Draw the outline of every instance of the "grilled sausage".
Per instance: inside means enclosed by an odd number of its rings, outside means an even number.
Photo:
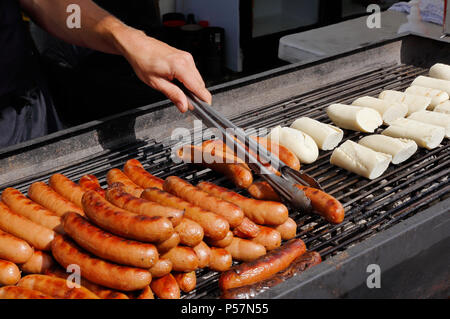
[[[222,299],[246,299],[255,298],[258,294],[271,288],[284,281],[305,271],[321,262],[321,258],[319,253],[313,251],[311,252],[308,251],[296,259],[286,268],[268,279],[246,286],[231,289],[224,291],[221,296]]]
[[[85,175],[79,180],[79,184],[81,188],[85,191],[92,190],[97,191],[100,195],[105,196],[105,190],[101,187],[99,182],[96,176],[88,174],[89,175]]]
[[[209,244],[208,245],[216,247],[223,248],[231,244],[231,242],[234,236],[232,231],[229,231],[226,236],[226,237],[220,240],[213,240],[209,238],[205,238],[205,242]]]
[[[227,270],[231,268],[232,264],[232,255],[225,249],[221,248],[211,247],[211,254],[209,268],[212,270],[222,272]]]
[[[13,286],[6,286],[0,288],[0,299],[53,299],[52,297],[35,290],[33,290],[21,287]]]
[[[258,234],[260,231],[259,227],[252,221],[249,218],[245,217],[240,225],[234,229],[233,230],[233,234],[241,238],[255,238]]]
[[[183,273],[177,272],[173,274],[173,276],[177,282],[178,285],[181,290],[182,291],[186,293],[190,292],[195,289],[196,285],[196,275],[195,270],[191,272]]]
[[[90,220],[102,228],[122,237],[145,242],[161,242],[168,239],[174,232],[171,222],[166,217],[151,217],[143,215],[139,215],[122,209],[113,205],[95,191],[87,191],[84,195],[82,200],[84,209]]]
[[[116,206],[134,213],[148,216],[152,217],[159,216],[168,218],[171,222],[174,227],[179,224],[184,214],[183,210],[176,209],[158,204],[147,200],[142,198],[138,198],[126,192],[122,188],[122,184],[116,183],[111,187],[110,186],[106,192],[106,199]]]
[[[202,209],[168,193],[155,188],[148,188],[142,193],[142,197],[149,200],[178,209],[184,209],[185,211],[184,216],[196,222],[202,226],[205,235],[215,240],[219,240],[224,238],[229,230],[229,223],[222,217],[214,213]]]
[[[259,226],[260,230],[259,234],[254,238],[250,241],[263,245],[266,249],[268,251],[272,250],[280,246],[281,244],[281,235],[279,232],[272,228],[263,226]]]
[[[195,271],[198,267],[199,263],[199,260],[195,252],[191,247],[178,246],[173,248],[169,251],[162,255],[161,254],[161,258],[170,260],[172,263],[172,270],[176,271],[185,272]]]
[[[82,202],[81,204],[82,197],[85,191],[78,185],[65,176],[61,174],[55,174],[50,177],[49,182],[49,186],[59,194],[71,202],[75,204],[80,208],[82,208]]]
[[[251,136],[251,138],[255,140],[263,147],[275,156],[279,158],[282,162],[291,168],[298,171],[300,170],[300,162],[297,156],[287,148],[266,138],[260,137]]]
[[[5,259],[14,263],[23,263],[30,259],[33,254],[33,249],[27,242],[1,230],[0,231],[0,259]]]
[[[21,277],[21,273],[19,269],[16,264],[12,263],[12,262],[0,259],[0,286],[3,285],[14,285],[19,281]]]
[[[128,178],[128,176],[124,174],[121,170],[117,169],[112,169],[108,171],[106,178],[109,186],[113,184],[118,182],[122,184],[123,184],[123,189],[128,193],[136,197],[140,197],[141,194],[143,190],[140,186],[136,185],[132,180]]]
[[[261,256],[266,254],[266,250],[264,246],[258,243],[236,237],[234,237],[230,245],[224,248],[231,254],[233,259],[240,261],[251,261],[256,259]]]
[[[0,229],[24,240],[39,250],[50,250],[50,245],[55,235],[55,232],[38,224],[37,224],[26,218],[13,212],[2,202],[0,202]]]
[[[60,278],[43,275],[27,275],[20,280],[17,285],[21,287],[39,291],[43,293],[51,296],[55,298],[64,299],[99,299],[99,297],[95,294],[89,290],[81,286],[77,288],[69,288],[66,280]]]
[[[80,267],[82,276],[88,280],[95,283],[109,288],[126,291],[131,291],[145,288],[151,282],[152,276],[148,270],[116,265],[102,260],[91,255],[84,251],[68,238],[61,236],[57,236],[52,243],[52,253],[57,262],[65,268],[69,265],[76,264]]]
[[[180,224],[175,227],[175,232],[179,234],[180,238],[180,243],[189,247],[193,247],[199,244],[203,240],[204,236],[204,231],[202,227],[197,223],[187,218],[182,218]]]
[[[314,211],[331,223],[338,224],[342,222],[345,216],[345,211],[341,203],[336,199],[332,196],[322,191],[317,189],[296,184],[295,186],[300,189],[304,191],[305,195],[310,199]]]
[[[203,241],[196,245],[193,249],[197,256],[199,261],[198,267],[200,268],[204,268],[208,266],[210,262],[211,254],[211,248]]]
[[[158,244],[157,245],[157,251],[162,254],[179,245],[181,240],[180,239],[180,235],[176,232],[174,232],[171,237],[170,237],[166,240]]]
[[[153,280],[151,284],[151,288],[158,298],[163,299],[180,299],[180,289],[176,280],[170,273],[162,277],[154,280]]]
[[[6,188],[2,193],[2,201],[14,212],[25,217],[38,224],[45,227],[55,231],[59,233],[63,233],[63,228],[61,224],[61,218],[49,210],[34,202],[28,198],[19,191],[13,188]]]
[[[80,285],[85,288],[96,294],[96,295],[102,299],[129,299],[128,296],[121,292],[109,289],[101,286],[89,281],[82,277],[80,279]],[[66,272],[60,267],[54,267],[45,271],[45,275],[61,278],[66,280],[71,274]]]
[[[51,211],[55,214],[59,216],[63,216],[66,212],[71,211],[84,215],[84,213],[82,209],[62,196],[57,193],[53,189],[43,182],[36,182],[31,184],[28,190],[28,195],[32,200]]]
[[[221,276],[219,280],[219,286],[222,290],[226,290],[253,284],[267,279],[282,270],[287,268],[295,259],[305,253],[306,249],[305,245],[301,239],[295,239],[272,251],[267,254],[258,258],[251,262],[240,264],[225,272]]]
[[[137,242],[112,235],[93,225],[86,219],[75,213],[67,213],[63,218],[63,223],[65,231],[78,245],[95,255],[104,259],[120,264],[143,268],[149,268],[153,266],[158,259],[158,252],[155,246],[151,244]]]
[[[152,275],[153,278],[159,278],[169,274],[172,270],[173,263],[168,259],[160,258],[159,259],[154,266],[149,269],[149,271]]]
[[[247,190],[253,198],[257,199],[258,200],[264,200],[280,202],[281,198],[266,181],[262,181],[258,182],[254,182]]]
[[[53,257],[46,253],[41,251],[35,250],[31,258],[26,262],[20,265],[20,269],[26,273],[31,274],[44,274],[48,269],[52,268],[55,264]]]
[[[153,188],[153,187],[157,188],[162,189],[163,184],[164,180],[155,176],[154,176],[144,169],[143,165],[139,161],[135,159],[129,159],[125,164],[123,170],[126,175],[136,184],[144,189],[147,188]]]
[[[281,234],[281,235],[282,240],[287,240],[291,239],[295,237],[297,232],[297,225],[295,221],[291,218],[287,218],[289,219],[284,223],[273,228]]]
[[[190,203],[203,209],[217,214],[226,219],[231,227],[235,227],[241,224],[244,217],[243,211],[237,206],[231,203],[218,198],[200,190],[196,187],[184,180],[175,176],[171,176],[165,179],[163,186],[164,190]]]
[[[141,290],[135,298],[136,299],[147,299],[145,300],[151,299],[155,299],[154,296],[153,292],[150,287],[151,286],[146,286],[142,291]]]
[[[279,225],[285,222],[288,217],[288,211],[287,207],[280,203],[268,201],[261,201],[248,198],[231,191],[208,182],[202,182],[197,185],[198,187],[206,192],[223,199],[231,202],[242,208],[246,217],[258,224],[271,225]]]
[[[237,187],[246,188],[250,186],[253,182],[253,176],[247,165],[231,154],[227,154],[226,152],[221,152],[218,154],[211,154],[211,151],[201,146],[186,145],[176,151],[177,156],[185,162],[199,164],[212,170],[220,173],[228,177]],[[203,159],[208,158],[217,158],[217,160],[207,161]],[[201,159],[201,163],[196,162],[197,159]]]

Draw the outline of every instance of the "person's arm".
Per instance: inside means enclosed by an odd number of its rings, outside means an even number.
[[[205,87],[204,82],[195,65],[193,58],[189,53],[179,50],[153,38],[147,36],[141,31],[126,25],[98,6],[90,0],[19,0],[24,11],[38,24],[49,33],[70,43],[77,45],[112,54],[123,55],[131,65],[139,78],[145,83],[164,94],[184,113],[188,108],[188,102],[184,93],[170,81],[176,79],[183,83],[187,88],[204,101],[211,103],[211,95]],[[65,12],[70,4],[78,4],[81,9],[81,28],[70,29],[65,22],[71,13]]]

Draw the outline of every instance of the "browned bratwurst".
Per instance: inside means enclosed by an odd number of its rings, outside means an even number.
[[[14,285],[19,281],[21,277],[21,273],[19,269],[16,264],[12,263],[12,262],[0,259],[0,286],[7,285]]]
[[[126,192],[122,188],[122,184],[115,183],[110,186],[106,192],[106,199],[116,206],[134,213],[148,216],[152,217],[159,216],[168,218],[172,223],[174,227],[180,223],[185,211],[165,206],[149,201],[145,199],[136,197]]]
[[[179,245],[181,241],[180,236],[176,231],[172,234],[173,235],[166,240],[162,242],[157,244],[157,249],[160,254],[164,253],[175,247]]]
[[[101,187],[99,182],[95,175],[88,174],[80,178],[79,183],[80,187],[85,191],[92,190],[97,191],[100,195],[105,196],[105,190]]]
[[[117,169],[112,169],[110,170],[109,170],[106,177],[108,186],[109,186],[115,183],[119,183],[123,184],[123,189],[128,193],[136,197],[140,197],[141,194],[143,190],[143,188],[137,185],[130,179],[121,170]]]
[[[223,272],[231,268],[232,264],[232,255],[225,249],[221,248],[211,247],[211,254],[209,267],[211,270]]]
[[[266,254],[266,250],[264,246],[258,243],[249,240],[243,239],[236,237],[234,237],[230,245],[224,248],[231,254],[234,260],[245,261],[251,261],[256,259]]]
[[[295,221],[291,218],[287,218],[289,219],[284,223],[280,225],[276,226],[272,226],[274,229],[278,231],[281,235],[282,240],[287,240],[291,239],[295,237],[297,233],[297,225]]]
[[[23,263],[29,260],[33,254],[33,249],[27,242],[12,235],[1,230],[0,231],[0,259],[4,259],[10,261],[14,263]]]
[[[172,271],[173,264],[172,263],[169,259],[159,258],[159,259],[154,266],[149,269],[150,273],[151,273],[153,278],[157,278],[162,277],[168,274]]]
[[[197,256],[199,261],[199,263],[198,267],[200,268],[204,268],[208,266],[209,266],[210,262],[211,254],[211,248],[203,241],[196,245],[193,249]]]
[[[223,248],[230,245],[234,237],[233,232],[231,231],[229,231],[225,237],[226,238],[224,238],[220,240],[213,240],[209,238],[205,238],[205,242],[210,246],[219,247],[219,248]]]
[[[95,255],[104,259],[120,264],[143,268],[149,268],[153,266],[158,259],[158,251],[154,245],[125,239],[106,232],[90,223],[89,221],[77,214],[69,212],[63,218],[63,223],[65,231],[78,245]]]
[[[35,202],[46,208],[51,211],[55,214],[59,216],[63,216],[66,212],[71,211],[84,215],[84,213],[82,209],[67,199],[60,195],[45,183],[43,182],[36,182],[31,184],[28,190],[28,196]]]
[[[85,191],[78,185],[65,176],[61,174],[55,174],[50,177],[49,182],[49,186],[53,189],[59,194],[79,207],[82,208],[82,202],[81,204],[82,197]]]
[[[203,209],[217,214],[226,219],[231,227],[235,227],[241,224],[244,217],[244,214],[241,208],[229,202],[222,200],[203,191],[202,191],[188,182],[176,176],[171,176],[166,178],[163,187],[164,190],[174,195],[187,201],[196,206],[203,208]]]
[[[125,164],[123,170],[126,175],[136,184],[144,189],[153,187],[157,188],[162,189],[163,184],[164,180],[155,176],[154,176],[144,169],[143,165],[139,161],[135,159],[129,159]]]
[[[267,251],[272,250],[279,247],[281,244],[281,235],[279,232],[272,228],[264,226],[259,226],[260,230],[259,234],[254,238],[250,240],[254,242],[263,245],[266,249]]]
[[[150,286],[152,290],[158,298],[163,299],[180,299],[180,289],[176,280],[170,273],[162,277],[153,280]]]
[[[20,265],[20,269],[26,273],[31,274],[44,274],[47,270],[52,268],[55,264],[54,260],[51,255],[48,254],[44,252],[37,250],[35,250],[31,258],[26,262]]]
[[[286,268],[298,257],[305,253],[306,249],[304,242],[300,239],[295,239],[290,241],[282,246],[255,260],[235,266],[222,274],[219,280],[219,286],[222,290],[226,290],[239,287],[253,284],[267,279],[282,270]]]
[[[126,291],[130,291],[142,289],[150,284],[152,277],[149,271],[145,269],[121,266],[107,262],[92,255],[83,250],[72,241],[64,236],[57,236],[52,243],[52,252],[54,257],[59,264],[65,268],[70,265],[75,264],[79,266],[81,271],[81,275],[88,280],[95,283],[109,288]]]
[[[102,228],[122,237],[145,242],[161,242],[168,239],[172,235],[174,231],[172,224],[166,217],[151,217],[143,215],[139,215],[120,208],[110,203],[103,197],[94,191],[87,191],[83,197],[83,206],[86,213],[90,220]]]
[[[13,188],[8,188],[3,191],[1,196],[4,203],[14,212],[25,217],[38,224],[45,227],[55,231],[59,233],[63,233],[63,228],[61,224],[61,218],[54,213],[31,200],[19,191]]]
[[[233,203],[242,208],[246,217],[258,224],[267,225],[279,225],[285,222],[289,216],[287,207],[281,203],[268,201],[261,201],[245,197],[227,189],[208,182],[201,182],[196,186],[208,193]]]
[[[193,271],[197,269],[199,264],[199,260],[195,252],[191,247],[178,246],[173,248],[161,256],[161,258],[170,260],[172,263],[172,269],[175,271],[185,272],[189,272]]]
[[[202,227],[197,223],[187,218],[183,217],[179,225],[175,226],[175,232],[179,234],[180,238],[180,243],[189,247],[193,247],[199,244],[203,240],[204,236],[204,231]]]
[[[52,297],[38,291],[16,286],[6,286],[4,287],[0,287],[0,299],[53,299]]]
[[[233,230],[233,234],[237,236],[237,237],[246,238],[250,238],[248,239],[254,238],[259,234],[260,230],[258,226],[252,221],[249,218],[245,217],[240,225],[234,229]]]
[[[196,275],[195,271],[191,271],[193,272],[187,272],[185,273],[181,272],[177,272],[173,274],[173,275],[177,282],[179,287],[183,292],[187,293],[195,289],[196,285]]]
[[[178,209],[184,209],[186,218],[190,219],[202,226],[205,235],[215,240],[219,240],[224,238],[229,230],[229,223],[222,217],[214,213],[205,210],[188,202],[166,192],[155,188],[148,188],[142,193],[142,197],[149,200]]]

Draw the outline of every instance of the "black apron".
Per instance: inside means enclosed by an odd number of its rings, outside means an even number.
[[[45,80],[39,69],[38,57],[34,49],[28,32],[21,16],[19,1],[15,0],[0,0],[0,147],[12,145],[45,135],[58,130],[62,127],[49,95]]]

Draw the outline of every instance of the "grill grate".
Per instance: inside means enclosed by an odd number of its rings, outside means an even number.
[[[390,165],[388,169],[380,178],[370,181],[329,164],[330,152],[322,152],[315,163],[303,166],[303,170],[319,180],[324,189],[342,202],[346,210],[346,218],[341,225],[331,225],[317,216],[305,216],[291,211],[291,216],[298,223],[298,238],[302,238],[309,249],[318,251],[325,259],[416,213],[430,204],[447,196],[450,190],[449,176],[450,168],[450,144],[446,139],[442,146],[431,151],[420,149],[411,159],[399,166]],[[366,95],[376,96],[384,89],[404,90],[416,76],[424,74],[427,70],[407,65],[387,65],[354,76],[323,88],[317,89],[283,101],[243,113],[231,119],[237,125],[244,128],[271,128],[277,125],[289,125],[299,116],[307,116],[331,124],[325,112],[325,108],[332,103],[350,103],[358,97]],[[157,142],[153,140],[145,140],[138,144],[129,145],[118,150],[107,150],[62,167],[18,180],[9,185],[1,185],[0,189],[11,186],[25,192],[30,184],[36,181],[47,181],[51,174],[59,172],[74,180],[78,180],[84,174],[95,174],[104,187],[106,172],[113,167],[121,168],[125,161],[131,158],[135,158],[141,161],[146,169],[158,176],[163,177],[174,175],[185,178],[195,183],[201,180],[211,181],[226,187],[234,188],[232,184],[224,177],[197,166],[173,163],[170,159],[172,142]],[[193,292],[183,295],[183,298],[212,298],[218,296],[218,273],[202,269],[198,271],[197,287]],[[357,141],[363,134],[356,132],[345,131],[345,139],[351,139]],[[234,189],[241,193],[245,191]]]

